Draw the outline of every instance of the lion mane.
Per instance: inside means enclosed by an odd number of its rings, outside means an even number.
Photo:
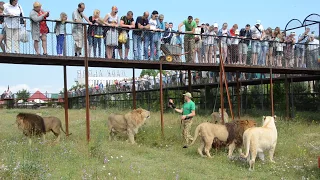
[[[16,117],[16,122],[18,126],[18,128],[22,130],[24,135],[30,138],[32,136],[40,136],[46,134],[45,125],[42,117],[38,115],[30,113],[19,113]]]
[[[204,150],[207,156],[211,157],[210,153],[209,152],[211,148],[212,147],[216,148],[222,146],[222,145],[227,146],[229,147],[228,157],[231,158],[234,150],[236,147],[240,149],[242,146],[242,140],[243,132],[247,129],[251,127],[255,127],[256,126],[256,122],[252,120],[238,120],[231,122],[224,125],[208,123],[209,122],[201,123],[201,124],[197,126],[195,133],[193,142],[190,145],[194,144],[198,136],[200,136],[201,145],[198,149],[199,155],[204,156],[202,152]]]
[[[150,118],[150,112],[144,109],[140,108],[133,110],[123,115],[124,114],[113,114],[113,113],[109,115],[107,125],[108,123],[108,128],[110,132],[109,140],[112,140],[117,133],[127,134],[130,142],[133,144],[135,143],[134,136],[138,133],[138,129],[143,125],[147,118]]]

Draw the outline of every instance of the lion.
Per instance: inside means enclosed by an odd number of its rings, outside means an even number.
[[[254,165],[257,154],[260,158],[265,156],[263,152],[269,150],[270,161],[274,163],[273,157],[277,142],[277,129],[275,124],[275,120],[276,116],[263,116],[263,126],[261,127],[256,127],[250,128],[245,131],[243,135],[243,144],[246,150],[246,154],[241,154],[241,157],[246,158],[250,165],[249,170],[252,171],[254,170]],[[251,155],[251,161],[250,159],[249,152]]]
[[[16,121],[18,128],[19,129],[23,131],[23,134],[29,138],[29,144],[30,146],[32,142],[31,137],[34,136],[42,136],[44,139],[44,136],[46,133],[44,121],[42,117],[38,115],[30,113],[19,113],[16,117]]]
[[[221,114],[221,109],[220,107],[218,112],[214,112],[211,114],[212,118],[211,123],[217,124],[219,122],[221,125],[222,123],[221,118],[222,114],[221,116],[222,112]],[[226,109],[224,109],[224,123],[228,123],[229,121],[229,117],[226,111]]]
[[[60,133],[61,135],[60,129],[68,136],[72,134],[73,133],[68,134],[65,132],[62,126],[61,120],[59,118],[52,116],[48,117],[43,117],[43,119],[45,127],[45,131],[47,132],[52,131],[55,136],[57,137],[55,141],[53,142],[59,142],[60,140]]]
[[[144,109],[140,108],[138,108],[124,115],[118,114],[110,114],[108,118],[108,126],[110,133],[109,140],[113,139],[116,133],[123,133],[128,135],[128,138],[131,143],[131,144],[135,144],[134,136],[138,133],[138,129],[143,125],[147,118],[150,118],[150,112]]]
[[[195,131],[194,139],[190,146],[194,144],[198,136],[200,136],[201,145],[198,149],[198,153],[203,157],[206,157],[203,155],[203,151],[206,153],[207,157],[211,158],[210,152],[211,146],[212,148],[213,143],[220,141],[221,141],[227,145],[229,149],[228,154],[228,158],[232,158],[233,151],[237,146],[239,149],[240,154],[241,152],[241,147],[242,143],[241,141],[243,132],[248,128],[256,126],[256,125],[255,121],[251,120],[238,120],[230,123],[226,123],[225,125],[218,124],[214,124],[206,122],[202,123],[198,125]]]

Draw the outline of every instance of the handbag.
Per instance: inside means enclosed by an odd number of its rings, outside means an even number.
[[[20,20],[20,24],[25,24],[25,23],[21,9],[20,5],[18,6],[20,10],[20,18],[21,16]]]
[[[25,43],[29,42],[29,38],[28,33],[25,27],[21,28],[20,27],[20,32],[19,36],[20,34],[19,38],[20,42]]]
[[[119,36],[118,39],[119,43],[124,44],[128,41],[127,40],[128,35],[126,31],[122,31]]]

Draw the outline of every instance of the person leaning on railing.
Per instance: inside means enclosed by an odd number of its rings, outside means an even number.
[[[3,6],[4,2],[0,2],[0,27],[1,25],[0,32],[0,47],[3,53],[4,51],[5,53],[5,44],[3,42],[5,38],[5,31],[3,26],[4,20],[4,15],[3,17],[4,13],[3,15],[4,8]]]
[[[185,57],[185,61],[188,63],[194,63],[193,58],[194,53],[193,51],[195,48],[195,39],[194,37],[195,29],[197,26],[195,21],[194,21],[192,16],[188,16],[188,19],[183,21],[183,22],[179,24],[178,28],[178,32],[182,32],[181,29],[182,26],[185,26],[185,32],[186,34],[184,36],[184,53],[186,53]]]
[[[30,13],[31,26],[31,30],[32,38],[34,41],[34,48],[36,52],[37,55],[40,55],[39,42],[41,38],[41,42],[42,40],[43,55],[47,55],[47,34],[49,31],[49,29],[45,21],[48,16],[49,18],[49,12],[46,12],[40,8],[43,6],[38,2],[36,2],[33,4],[33,8]]]
[[[24,16],[22,7],[18,4],[18,0],[10,0],[9,3],[4,4],[4,15],[7,15],[4,19],[6,36],[6,52],[9,53],[20,53],[20,47],[19,34],[20,26],[22,23],[25,28],[26,26],[26,22],[23,18]],[[21,17],[16,17],[19,16]]]
[[[63,55],[64,47],[64,41],[66,34],[66,28],[67,14],[63,12],[60,15],[60,19],[58,20],[57,21],[54,28],[54,33],[56,34],[57,40],[57,45],[56,50],[57,48],[57,54],[58,56],[62,56]]]
[[[106,28],[108,29],[106,33],[106,47],[107,59],[112,59],[113,54],[114,52],[114,48],[118,46],[118,29],[115,29],[119,26],[118,17],[117,12],[118,14],[118,8],[115,6],[111,7],[112,11],[106,15],[104,19],[104,23],[110,27]]]
[[[119,54],[121,60],[123,57],[122,46],[125,45],[125,54],[124,59],[127,60],[128,60],[128,56],[130,47],[130,43],[129,30],[134,28],[135,26],[135,22],[133,18],[133,13],[132,11],[128,11],[126,16],[122,16],[120,19],[120,26],[121,28],[125,28],[125,30],[120,30],[119,33],[119,38],[118,47],[117,47]],[[123,41],[121,42],[120,43],[121,35],[127,37],[126,41],[124,42],[125,37],[123,37]]]
[[[319,52],[319,40],[315,38],[314,34],[311,34],[308,41],[309,41],[308,45],[309,55],[310,67],[314,67],[319,68],[320,66],[320,62],[318,62]]]
[[[79,23],[83,23],[83,19],[84,19],[90,24],[88,25],[92,25],[92,24],[86,16],[84,15],[85,5],[84,3],[79,3],[78,6],[78,8],[74,11],[72,15],[72,19],[75,24],[73,24],[72,30],[72,34],[75,44],[74,51],[75,49],[75,56],[81,56],[81,52],[82,52],[84,36],[83,25]]]

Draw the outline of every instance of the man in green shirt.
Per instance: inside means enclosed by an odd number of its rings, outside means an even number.
[[[186,34],[184,36],[184,52],[188,54],[185,55],[186,62],[189,63],[194,63],[194,59],[193,57],[195,46],[195,39],[194,37],[195,29],[197,26],[195,21],[194,21],[192,16],[190,16],[189,15],[188,20],[184,20],[180,25],[179,23],[178,31],[181,32],[182,32],[181,29],[182,26],[185,26],[185,32]]]
[[[181,120],[182,125],[183,123],[183,131],[182,133],[186,144],[183,148],[187,148],[187,145],[193,141],[193,137],[190,134],[191,126],[193,121],[192,120],[195,115],[195,103],[191,100],[192,96],[191,93],[188,92],[184,94],[183,93],[185,102],[182,108],[180,109],[174,107],[173,100],[171,99],[169,100],[169,104],[173,107],[176,112],[181,113],[182,113]]]

